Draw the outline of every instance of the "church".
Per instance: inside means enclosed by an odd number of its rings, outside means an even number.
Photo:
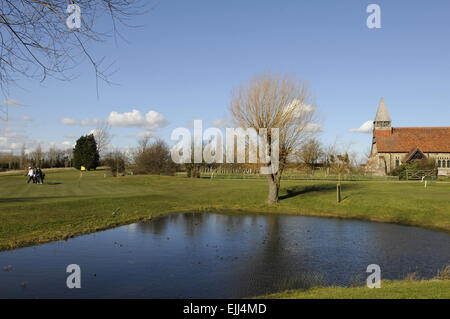
[[[392,122],[383,98],[382,97],[373,124],[373,135],[371,151],[366,167],[367,173],[380,176],[389,175],[391,171],[401,164],[423,159],[435,159],[438,175],[446,176],[450,176],[450,127],[391,127]]]

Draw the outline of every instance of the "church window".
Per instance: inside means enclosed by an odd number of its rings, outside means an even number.
[[[395,164],[397,168],[400,164],[399,161],[399,160],[400,159],[396,159]]]
[[[442,162],[442,167],[445,168],[446,166],[446,162],[444,159]]]
[[[441,160],[438,160],[438,168],[441,168]]]
[[[447,167],[450,168],[450,160],[447,160]]]

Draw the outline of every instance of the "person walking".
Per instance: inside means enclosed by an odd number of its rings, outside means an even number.
[[[34,184],[34,173],[32,168],[30,167],[29,166],[27,175],[29,178],[27,182],[27,184],[31,181],[33,181]]]
[[[41,183],[40,174],[40,168],[36,168],[36,184],[40,184]]]
[[[40,173],[40,177],[41,183],[42,185],[44,183],[45,173],[39,168]]]
[[[35,166],[33,169],[33,183],[36,184],[37,182],[37,170]]]
[[[45,174],[42,171],[40,167],[38,167],[36,173],[37,184],[43,184]]]

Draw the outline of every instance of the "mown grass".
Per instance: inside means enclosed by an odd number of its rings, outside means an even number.
[[[435,280],[413,281],[409,280],[397,281],[389,281],[385,280],[381,282],[381,288],[355,287],[348,288],[344,287],[316,287],[304,290],[290,290],[278,293],[257,297],[265,299],[450,299],[450,280]]]
[[[42,185],[26,184],[26,177],[17,173],[0,175],[0,250],[9,249],[71,237],[146,219],[162,214],[189,211],[224,211],[238,214],[243,212],[250,213],[266,212],[360,219],[418,226],[450,233],[450,183],[435,183],[425,189],[420,182],[391,182],[385,181],[343,182],[343,202],[336,204],[335,181],[302,181],[290,180],[282,181],[279,204],[271,206],[264,205],[267,189],[266,180],[190,179],[179,177],[151,176],[129,176],[114,178],[106,171],[87,172],[80,180],[80,173],[74,169],[46,171],[46,184]]]

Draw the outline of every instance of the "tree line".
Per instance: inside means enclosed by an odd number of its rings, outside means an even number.
[[[65,149],[51,148],[44,152],[39,144],[34,151],[26,153],[25,146],[23,146],[19,155],[4,152],[0,154],[0,170],[4,171],[7,170],[15,170],[26,169],[30,166],[36,167],[47,168],[72,167],[72,160],[73,156],[72,149]]]

